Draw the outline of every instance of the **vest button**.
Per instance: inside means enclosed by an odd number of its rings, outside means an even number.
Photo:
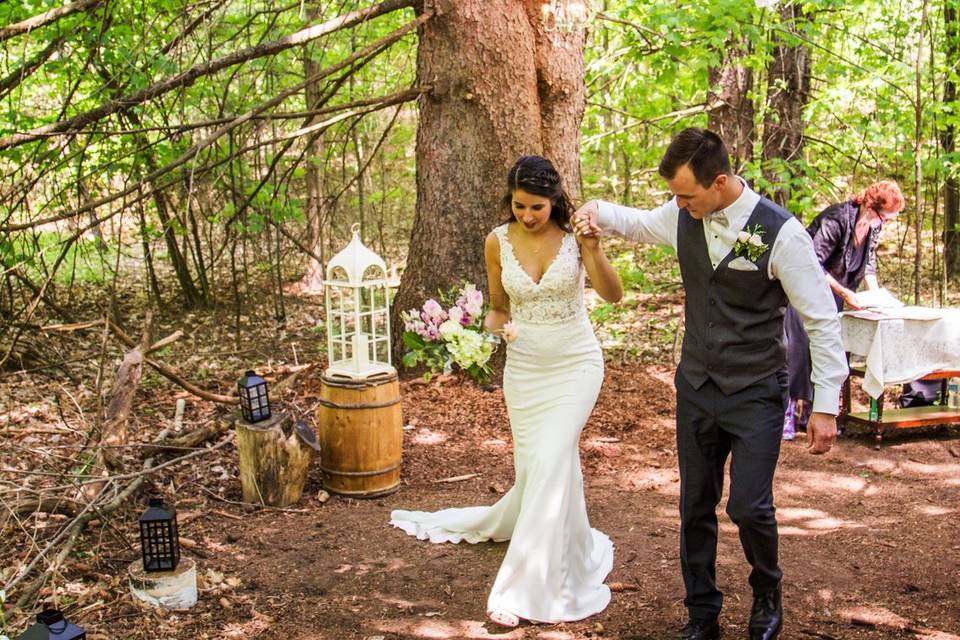
[[[710,342],[709,342],[705,344],[707,350],[713,350],[714,346],[714,343]]]
[[[708,322],[708,328],[713,328],[715,326],[714,322],[710,321],[712,322]]]
[[[709,303],[711,306],[715,306],[716,303],[715,299],[711,298],[709,299]]]

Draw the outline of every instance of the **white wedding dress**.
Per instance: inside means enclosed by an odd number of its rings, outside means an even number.
[[[515,484],[495,505],[447,509],[436,512],[392,511],[391,524],[418,538],[437,543],[511,540],[488,599],[487,610],[511,613],[525,620],[549,623],[579,620],[603,610],[610,601],[610,589],[603,583],[613,564],[613,544],[605,534],[590,528],[586,510],[578,445],[581,432],[597,400],[603,377],[603,356],[584,308],[584,271],[574,235],[565,235],[557,256],[537,284],[521,267],[508,240],[506,224],[494,230],[500,242],[502,284],[510,300],[512,319],[519,329],[518,339],[508,345],[503,387],[514,443]]]

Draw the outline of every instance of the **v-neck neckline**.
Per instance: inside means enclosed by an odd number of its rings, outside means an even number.
[[[541,275],[539,280],[534,280],[533,276],[527,271],[519,260],[515,252],[513,244],[509,236],[509,224],[505,229],[504,234],[510,253],[520,270],[535,287],[539,287],[553,267],[563,250],[569,233],[564,232],[559,246],[555,254]]]

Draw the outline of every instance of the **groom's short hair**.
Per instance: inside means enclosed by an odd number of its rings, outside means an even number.
[[[732,172],[727,149],[719,135],[707,129],[696,127],[690,127],[677,134],[670,143],[659,165],[658,171],[661,176],[669,180],[674,178],[681,167],[687,164],[698,183],[706,188],[712,184],[718,175],[724,174],[728,175]]]

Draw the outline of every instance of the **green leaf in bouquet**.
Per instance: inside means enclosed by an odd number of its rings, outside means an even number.
[[[405,368],[409,368],[413,367],[417,365],[419,361],[419,352],[415,351],[410,351],[405,354],[402,359],[402,363]]]
[[[412,331],[407,331],[402,334],[403,341],[406,346],[412,349],[421,349],[425,348],[426,344],[422,336]]]

